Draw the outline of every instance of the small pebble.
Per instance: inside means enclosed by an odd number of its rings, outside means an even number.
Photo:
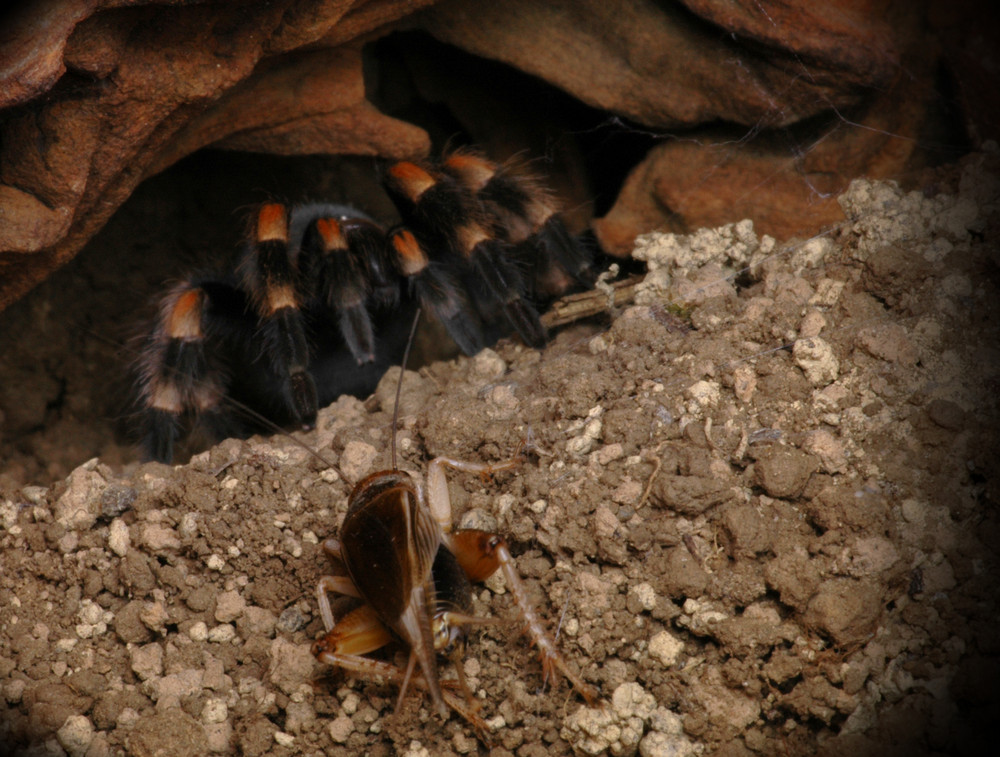
[[[215,643],[224,643],[232,641],[236,635],[235,628],[229,624],[221,624],[211,629],[208,633],[208,641]]]
[[[279,745],[288,748],[294,744],[294,735],[279,731],[274,733],[274,740]]]
[[[108,545],[112,552],[120,557],[124,557],[127,553],[130,546],[130,536],[128,526],[119,518],[115,518],[111,523],[109,528]]]
[[[277,621],[276,626],[278,631],[289,633],[293,633],[302,629],[308,623],[308,619],[294,606],[286,609],[282,612]]]
[[[658,661],[665,667],[673,666],[678,660],[684,648],[684,643],[665,630],[654,635],[650,640],[648,650],[649,655]]]
[[[349,737],[354,731],[354,724],[350,717],[342,714],[330,722],[327,728],[329,734],[334,743],[345,744]]]
[[[57,731],[56,736],[59,743],[70,757],[84,757],[94,737],[94,726],[86,716],[80,715],[71,715]]]
[[[131,508],[138,494],[134,488],[117,484],[112,484],[101,494],[101,512],[104,518],[116,518]]]

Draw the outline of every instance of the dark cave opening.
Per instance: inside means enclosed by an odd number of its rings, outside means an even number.
[[[399,219],[378,181],[379,159],[373,156],[273,155],[204,148],[144,181],[75,259],[0,316],[0,350],[5,357],[2,397],[4,428],[0,449],[8,463],[2,485],[14,487],[28,480],[44,484],[67,475],[75,466],[96,455],[113,464],[134,460],[135,365],[140,335],[148,330],[163,291],[184,276],[231,268],[245,234],[249,210],[263,201],[326,201],[353,205],[387,226]],[[419,32],[398,32],[369,44],[364,52],[366,83],[372,103],[386,114],[419,125],[430,134],[433,152],[461,145],[475,145],[496,160],[518,157],[548,181],[566,208],[567,223],[575,233],[585,233],[590,218],[609,209],[627,175],[656,140],[534,78],[502,64],[462,52]],[[44,382],[33,377],[42,365],[48,367]],[[46,409],[58,401],[63,412],[46,414]],[[189,452],[206,443],[196,438]]]

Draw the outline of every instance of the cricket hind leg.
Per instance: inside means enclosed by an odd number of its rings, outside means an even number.
[[[401,687],[407,682],[429,693],[430,687],[419,669],[409,672],[390,662],[365,656],[361,649],[377,648],[392,640],[391,636],[368,605],[361,605],[342,619],[335,628],[316,641],[312,649],[314,656],[321,662],[340,669],[365,681],[385,681]],[[454,691],[455,679],[441,681],[441,694],[447,706],[470,724],[483,744],[489,748],[492,744],[488,726],[479,713],[479,708],[469,701],[464,694]],[[339,633],[339,629],[346,622],[350,628],[347,634]]]
[[[472,582],[481,582],[500,569],[518,606],[520,618],[530,638],[539,651],[546,680],[557,671],[563,674],[590,706],[599,703],[598,690],[585,682],[567,663],[546,630],[545,625],[530,599],[505,541],[499,534],[473,529],[453,531],[451,506],[445,473],[446,468],[488,477],[500,472],[514,469],[524,461],[524,445],[508,460],[492,464],[473,463],[444,457],[435,458],[428,464],[426,500],[433,516],[442,529],[444,545],[450,550]]]
[[[337,619],[333,612],[329,594],[360,598],[356,588],[347,576],[322,576],[317,587],[317,595],[326,633],[313,643],[312,654],[321,662],[341,669],[366,681],[384,680],[400,686],[402,694],[409,683],[426,691],[430,691],[430,687],[420,671],[404,670],[389,662],[364,656],[389,644],[394,638],[370,605],[361,604]],[[441,681],[441,693],[446,705],[469,723],[485,746],[492,746],[488,726],[479,714],[479,707],[468,695],[468,688],[461,673],[459,679]],[[323,550],[333,559],[340,558],[340,542],[332,538],[323,542]],[[461,695],[452,690],[457,682]]]
[[[449,535],[450,545],[458,561],[471,581],[482,581],[499,569],[503,574],[508,589],[513,596],[518,607],[519,619],[524,625],[525,632],[539,651],[545,680],[561,672],[590,706],[598,704],[599,696],[596,689],[584,681],[568,664],[556,646],[530,598],[503,537],[493,533],[472,529],[456,531]]]

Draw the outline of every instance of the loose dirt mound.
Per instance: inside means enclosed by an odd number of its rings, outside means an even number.
[[[453,474],[449,485],[457,522],[486,524],[508,535],[522,575],[570,661],[603,692],[607,708],[587,710],[562,680],[544,684],[536,657],[512,622],[478,631],[465,667],[493,733],[495,755],[588,754],[973,754],[991,721],[998,649],[995,563],[997,482],[997,153],[968,160],[956,195],[904,194],[891,185],[856,182],[841,201],[852,221],[834,233],[782,250],[744,223],[683,237],[644,237],[638,253],[652,268],[634,306],[616,316],[607,330],[581,326],[564,331],[541,353],[511,344],[405,376],[398,445],[406,468],[420,471],[435,454],[488,462],[506,459],[528,435],[543,453],[492,483]],[[330,468],[287,439],[228,441],[176,468],[147,463],[121,474],[94,460],[51,488],[27,487],[0,510],[0,670],[4,739],[28,753],[202,755],[209,752],[252,754],[463,754],[483,751],[464,722],[432,715],[426,698],[412,693],[394,715],[395,688],[347,678],[314,662],[308,649],[322,629],[313,590],[327,566],[318,543],[337,531],[352,484],[388,464],[392,374],[369,402],[344,398],[322,413],[317,431],[300,437],[334,463]],[[476,590],[476,614],[510,617],[515,609],[501,581]]]

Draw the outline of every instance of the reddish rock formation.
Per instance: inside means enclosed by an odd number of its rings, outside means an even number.
[[[208,145],[282,153],[337,152],[405,157],[427,150],[427,136],[417,128],[382,115],[364,99],[358,37],[412,12],[421,2],[363,2],[357,10],[349,0],[321,2],[212,3],[203,5],[115,7],[118,3],[56,0],[48,3],[24,3],[7,22],[8,33],[0,47],[0,106],[5,107],[0,129],[0,307],[4,307],[73,256],[143,180],[187,154]]]
[[[633,236],[650,228],[696,226],[753,216],[763,230],[782,236],[805,233],[840,217],[834,196],[854,175],[894,176],[907,166],[923,123],[938,54],[917,10],[902,0],[837,0],[832,3],[690,0],[683,3],[507,0],[406,1],[284,0],[174,4],[88,0],[53,0],[43,3],[21,2],[0,24],[0,309],[75,255],[142,180],[203,146],[284,154],[335,153],[405,157],[427,152],[431,140],[425,130],[380,112],[366,92],[362,46],[396,29],[421,29],[450,45],[531,74],[663,141],[633,170],[612,210],[593,227],[608,250],[625,254]],[[466,92],[464,105],[468,122],[497,124],[497,113],[474,115]],[[514,108],[502,115],[512,121],[534,117]],[[456,93],[441,93],[459,111]]]

